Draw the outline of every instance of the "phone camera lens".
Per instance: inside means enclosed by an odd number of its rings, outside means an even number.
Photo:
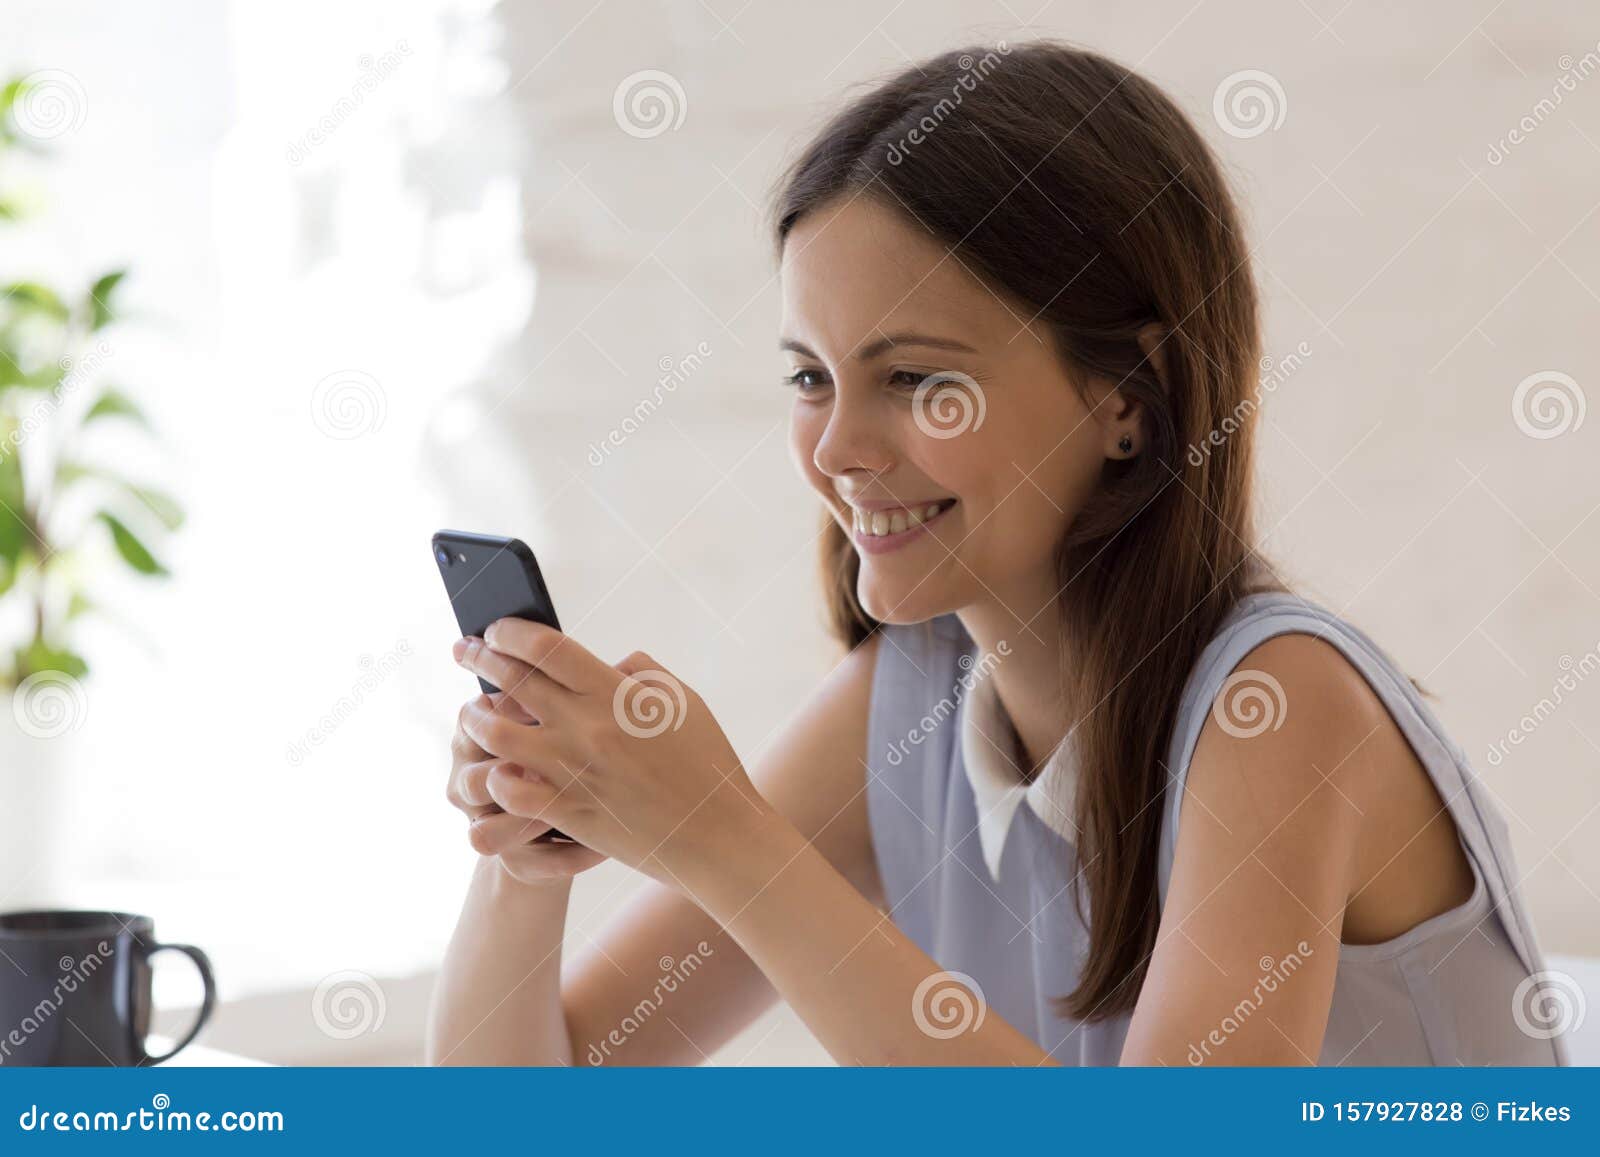
[[[441,566],[447,566],[451,565],[452,559],[451,553],[445,546],[438,546],[435,550],[436,559]]]

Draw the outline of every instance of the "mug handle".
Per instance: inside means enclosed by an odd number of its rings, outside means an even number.
[[[214,979],[209,959],[202,950],[194,946],[183,944],[156,944],[145,953],[147,961],[161,951],[176,951],[188,956],[196,967],[203,984],[203,998],[200,1010],[194,1022],[184,1036],[167,1053],[152,1055],[146,1052],[141,1063],[155,1065],[170,1059],[189,1044],[209,1020],[215,1008],[216,992]]]

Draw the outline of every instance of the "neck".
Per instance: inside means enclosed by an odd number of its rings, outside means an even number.
[[[1039,613],[1030,617],[1015,613],[1003,602],[977,604],[961,610],[957,616],[980,650],[980,657],[993,654],[991,678],[997,695],[1016,732],[1029,767],[1035,774],[1068,731],[1068,714],[1062,681],[1063,655],[1059,609],[1053,593],[1045,598],[1010,603],[1020,607],[1040,605]]]

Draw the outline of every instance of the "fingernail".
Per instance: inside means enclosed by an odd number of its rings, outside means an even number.
[[[466,638],[461,638],[454,643],[452,649],[452,653],[454,660],[458,663],[462,662],[467,652],[468,642]]]
[[[516,770],[524,780],[529,782],[540,783],[544,782],[544,777],[539,773],[533,769],[524,767],[517,767]]]

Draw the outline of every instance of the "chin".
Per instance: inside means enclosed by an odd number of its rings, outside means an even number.
[[[958,609],[959,601],[946,598],[931,582],[884,582],[880,577],[870,576],[864,566],[857,581],[857,598],[864,610],[877,621],[893,625],[912,625],[928,621]]]

